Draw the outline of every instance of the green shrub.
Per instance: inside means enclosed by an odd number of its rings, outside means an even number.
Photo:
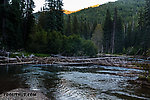
[[[44,30],[40,28],[36,30],[36,32],[30,36],[31,41],[29,45],[29,52],[36,53],[54,54],[62,54],[66,56],[95,56],[97,53],[97,49],[93,42],[89,40],[85,40],[78,35],[76,35],[74,34],[67,37],[68,36],[64,36],[59,32],[55,31],[49,32],[44,31]]]
[[[70,37],[65,37],[64,42],[65,44],[63,48],[65,48],[64,51],[64,55],[71,56],[96,56],[97,52],[97,49],[93,42],[89,40],[85,40],[83,39],[78,35],[72,34],[74,35],[68,36]]]
[[[90,56],[91,57],[96,56],[97,52],[98,54],[98,49],[94,44],[92,41],[88,40],[84,40],[83,45],[83,51],[86,56]]]

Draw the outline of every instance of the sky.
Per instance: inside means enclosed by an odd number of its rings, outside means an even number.
[[[118,1],[116,0],[63,0],[63,5],[64,3],[63,9],[65,10],[74,11],[85,8],[95,5],[100,4],[105,4],[103,3]],[[34,0],[36,8],[35,6],[34,11],[35,12],[40,11],[40,10],[43,5],[45,1],[46,0]]]

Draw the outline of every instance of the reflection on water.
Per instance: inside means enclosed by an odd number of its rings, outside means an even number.
[[[136,76],[132,77],[120,75],[121,74],[138,73],[142,72],[141,70],[133,69],[129,69],[120,67],[104,66],[97,66],[99,65],[91,66],[69,66],[47,65],[28,65],[24,66],[4,66],[0,67],[0,93],[1,93],[12,90],[12,89],[21,88],[28,88],[32,90],[40,91],[46,95],[49,99],[56,100],[95,100],[104,99],[108,100],[109,99],[113,100],[124,99],[150,99],[150,92],[147,88],[141,87],[138,85],[129,83],[128,80],[134,80],[138,77]]]

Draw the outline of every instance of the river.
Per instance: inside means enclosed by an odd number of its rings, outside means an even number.
[[[40,91],[44,94],[51,100],[102,100],[100,99],[107,100],[122,100],[126,99],[131,100],[137,99],[136,100],[146,99],[144,100],[150,100],[150,90],[137,84],[130,83],[129,80],[133,80],[137,79],[137,75],[135,75],[129,76],[127,73],[140,73],[143,71],[136,69],[130,69],[121,67],[103,66],[98,65],[86,66],[71,66],[51,65],[26,65],[22,66],[1,66],[0,69],[0,95],[4,92],[11,91],[9,90],[20,88],[27,88],[31,90]]]

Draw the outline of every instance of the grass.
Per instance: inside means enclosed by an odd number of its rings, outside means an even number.
[[[39,57],[49,57],[50,55],[49,54],[45,54],[35,53],[23,52],[17,52],[10,54],[11,59],[12,58],[15,58],[16,56],[21,57],[24,55],[24,56],[28,57],[33,54],[34,56]]]

